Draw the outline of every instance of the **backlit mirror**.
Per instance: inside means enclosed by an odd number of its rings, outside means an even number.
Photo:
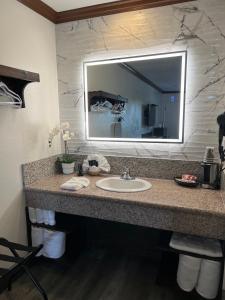
[[[151,142],[158,142],[181,143],[183,140],[183,126],[185,86],[185,82],[186,52],[175,52],[171,53],[115,59],[100,61],[84,62],[85,91],[86,134],[88,140]]]

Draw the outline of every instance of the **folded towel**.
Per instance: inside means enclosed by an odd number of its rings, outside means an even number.
[[[170,247],[176,249],[180,250],[208,256],[213,257],[222,257],[222,251],[220,243],[218,240],[209,239],[195,236],[185,235],[186,234],[173,233],[170,243]]]
[[[37,223],[44,223],[44,214],[42,209],[37,208],[36,211]]]
[[[76,191],[84,187],[86,187],[88,186],[90,182],[89,179],[88,179],[84,177],[82,178],[78,177],[74,177],[72,178],[60,186],[61,189]]]
[[[94,160],[96,160],[98,162],[98,166],[102,172],[107,173],[111,172],[110,171],[110,166],[107,160],[103,155],[99,154],[92,154],[87,156],[87,159],[84,160],[83,165],[83,170],[86,171],[88,170],[90,166],[89,165],[89,161]]]
[[[78,183],[71,183],[67,182],[63,184],[62,184],[60,188],[65,190],[78,191],[78,190],[83,188],[83,185]]]
[[[55,217],[55,212],[50,210],[47,211],[48,215],[48,224],[52,226],[54,226],[56,224]]]
[[[45,225],[49,225],[49,219],[48,210],[42,210],[43,214],[44,223]]]
[[[75,182],[79,182],[80,183],[85,187],[87,187],[90,183],[89,179],[84,177],[82,178],[74,177],[70,180],[73,180]]]

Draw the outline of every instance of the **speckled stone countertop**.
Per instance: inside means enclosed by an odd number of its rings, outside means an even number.
[[[90,217],[139,225],[149,227],[205,236],[214,238],[225,239],[225,200],[222,191],[205,190],[200,188],[191,189],[180,187],[173,180],[157,179],[146,179],[152,183],[152,189],[143,192],[131,193],[120,193],[104,191],[95,186],[96,181],[103,177],[93,177],[87,176],[90,180],[90,184],[87,188],[74,192],[60,190],[60,185],[72,177],[71,175],[55,175],[43,178],[25,187],[26,203],[28,206],[46,209],[52,209],[56,211]]]

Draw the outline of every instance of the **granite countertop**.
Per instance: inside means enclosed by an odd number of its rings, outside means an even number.
[[[152,183],[152,188],[149,190],[141,192],[129,193],[122,193],[105,191],[96,187],[95,185],[96,181],[104,177],[100,176],[86,176],[90,181],[90,185],[86,188],[74,192],[61,190],[60,185],[70,179],[73,175],[56,175],[43,178],[25,187],[25,192],[33,191],[61,195],[65,197],[69,197],[71,201],[78,199],[87,199],[103,200],[105,201],[138,205],[145,207],[162,208],[177,210],[194,214],[207,214],[214,216],[225,217],[225,200],[222,191],[208,190],[200,188],[187,188],[179,186],[172,180],[143,178]]]

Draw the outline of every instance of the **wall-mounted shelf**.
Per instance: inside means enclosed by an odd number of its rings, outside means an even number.
[[[107,100],[108,101],[113,105],[117,103],[122,103],[124,104],[128,102],[128,99],[119,95],[117,95],[102,91],[90,91],[92,92],[88,92],[89,106],[89,112],[90,110],[90,106],[96,104],[98,101],[103,102]]]
[[[8,88],[14,92],[19,95],[22,100],[22,103],[21,108],[25,108],[24,95],[24,90],[27,84],[34,82],[40,82],[40,78],[39,74],[18,69],[2,65],[0,65],[0,81],[1,81],[8,86]],[[21,105],[20,104],[16,102],[12,105],[19,106]],[[8,104],[12,104],[12,102],[10,103]]]

